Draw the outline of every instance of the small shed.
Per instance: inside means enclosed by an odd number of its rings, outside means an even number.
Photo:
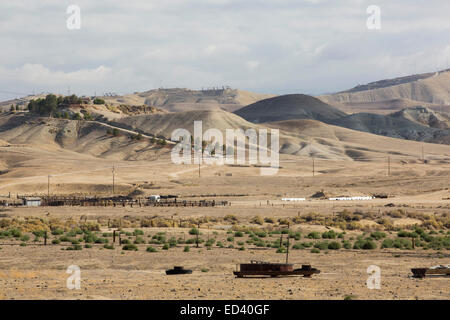
[[[21,199],[23,200],[23,205],[26,206],[32,207],[41,206],[41,198],[37,197],[25,197]]]

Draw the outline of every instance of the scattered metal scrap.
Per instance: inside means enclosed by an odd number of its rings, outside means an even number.
[[[411,269],[414,278],[425,278],[427,274],[428,275],[439,275],[450,276],[450,265],[439,265],[434,267],[426,268],[413,268]]]

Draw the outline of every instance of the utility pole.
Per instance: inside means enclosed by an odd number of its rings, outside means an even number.
[[[113,163],[112,172],[112,192],[114,196],[115,190],[115,167]]]

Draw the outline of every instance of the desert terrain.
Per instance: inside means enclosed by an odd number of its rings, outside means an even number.
[[[226,88],[210,90],[162,89],[116,97],[86,98],[56,96],[28,97],[15,107],[9,108],[11,101],[4,103],[0,117],[0,299],[449,299],[449,277],[429,276],[423,279],[412,278],[411,268],[450,265],[450,134],[446,91],[449,71],[375,82],[341,93],[317,98],[299,94],[276,97]],[[170,136],[177,127],[193,131],[194,121],[202,121],[203,131],[214,128],[223,133],[228,129],[279,130],[279,168],[275,175],[261,176],[261,164],[175,164],[170,157],[175,143]],[[289,249],[289,261],[297,266],[309,264],[321,271],[310,278],[290,277],[247,279],[234,278],[233,272],[238,264],[252,261],[285,262]],[[367,268],[373,264],[381,269],[381,288],[372,290],[367,287]],[[68,290],[66,269],[74,265],[81,269],[81,288]],[[164,271],[175,266],[183,266],[194,271],[189,275],[167,276]],[[151,195],[176,196],[178,201],[148,202]],[[36,207],[22,205],[31,197],[47,201]],[[78,199],[84,204],[62,205],[57,199]],[[329,200],[336,197],[372,197],[366,200]],[[421,86],[422,95],[410,95],[417,86]],[[286,201],[285,198],[305,198],[301,201]],[[365,112],[352,115],[352,107]],[[205,150],[210,141],[201,141]]]

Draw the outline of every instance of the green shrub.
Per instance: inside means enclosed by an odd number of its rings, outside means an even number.
[[[189,232],[190,235],[199,235],[199,230],[196,228],[192,228]]]
[[[243,237],[244,236],[242,232],[240,231],[236,231],[234,234],[235,237]]]
[[[381,248],[393,248],[394,244],[394,241],[391,239],[384,239],[381,245]]]
[[[335,239],[336,237],[336,233],[332,230],[330,230],[330,231],[322,233],[322,238],[327,239]]]
[[[303,249],[305,248],[303,244],[301,243],[297,243],[293,245],[292,248],[298,250]]]
[[[370,237],[374,239],[379,240],[386,237],[386,234],[384,232],[376,231],[377,232],[372,232],[370,235]]]
[[[330,243],[329,242],[328,249],[333,250],[339,250],[341,248],[341,244],[338,242],[334,241]]]
[[[320,253],[320,249],[316,248],[313,248],[309,251],[312,253]]]
[[[135,229],[133,233],[133,235],[137,236],[142,235],[144,235],[144,232],[143,231],[139,229]]]
[[[114,250],[114,245],[112,244],[106,244],[103,246],[105,249]]]
[[[190,251],[190,247],[189,246],[185,246],[184,248],[184,252],[189,252]]]
[[[319,233],[314,231],[315,232],[310,232],[307,237],[310,239],[320,239],[321,237]]]
[[[166,245],[165,243],[162,249],[165,250],[169,250],[170,247],[169,244],[166,243]]]
[[[59,229],[55,229],[51,231],[51,234],[54,235],[61,235],[65,232],[63,230],[58,228]]]
[[[136,245],[132,244],[127,244],[123,246],[122,249],[123,250],[134,251],[138,251],[138,247]]]
[[[320,250],[324,250],[328,249],[329,243],[325,241],[323,242],[316,242],[314,245],[314,247],[320,249]]]
[[[136,237],[136,238],[133,243],[136,244],[145,244],[145,240],[141,237]]]
[[[146,248],[146,251],[149,252],[157,252],[159,251],[155,248],[151,246],[150,246]]]
[[[26,242],[30,240],[30,236],[28,235],[22,235],[20,238],[20,239],[22,242]]]

